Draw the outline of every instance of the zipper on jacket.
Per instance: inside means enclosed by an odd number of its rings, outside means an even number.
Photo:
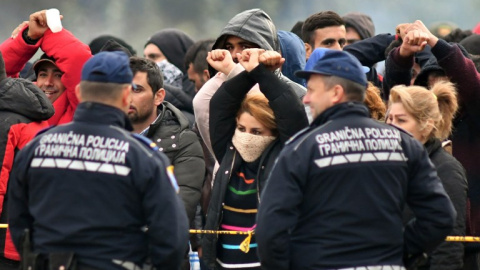
[[[228,182],[230,181],[234,165],[236,157],[237,152],[238,151],[234,150],[234,154],[229,173]],[[220,228],[220,224],[222,223],[223,217],[223,210],[224,202],[222,202],[221,212],[220,213],[220,217],[216,230],[218,231]],[[218,242],[219,235],[220,234],[216,234],[217,240]]]

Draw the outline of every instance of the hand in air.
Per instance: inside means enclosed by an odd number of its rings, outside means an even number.
[[[233,68],[234,68],[235,64],[229,51],[221,49],[217,49],[215,50],[210,51],[212,52],[208,52],[207,59],[206,57],[208,63],[216,70],[225,74],[228,75]]]

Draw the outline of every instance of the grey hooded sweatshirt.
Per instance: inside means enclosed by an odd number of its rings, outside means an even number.
[[[212,49],[224,49],[226,40],[230,36],[236,36],[253,43],[266,50],[272,50],[280,52],[280,47],[277,35],[277,30],[270,17],[267,13],[260,9],[251,9],[242,12],[234,16],[223,29],[213,46]],[[212,77],[199,91],[196,95],[193,101],[196,122],[201,136],[213,156],[213,151],[211,145],[209,131],[209,107],[210,99],[223,82],[233,77],[245,69],[238,63],[235,68],[228,74],[219,73]],[[306,92],[304,87],[292,81],[282,74],[279,69],[274,72],[284,81],[291,85],[298,97],[302,99]],[[258,89],[258,84],[251,89]]]

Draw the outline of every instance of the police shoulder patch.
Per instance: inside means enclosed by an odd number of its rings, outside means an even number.
[[[132,136],[138,141],[152,149],[152,150],[157,151],[159,150],[156,144],[146,137],[135,133],[131,133]]]

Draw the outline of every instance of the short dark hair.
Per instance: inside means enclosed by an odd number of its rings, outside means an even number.
[[[86,101],[101,102],[109,101],[113,101],[117,100],[120,96],[123,89],[132,84],[128,84],[108,83],[102,82],[80,81],[80,90],[82,94],[82,98]]]
[[[309,45],[314,46],[313,41],[314,33],[316,29],[319,29],[332,26],[340,26],[345,25],[345,23],[341,16],[335,12],[331,11],[323,11],[312,15],[306,19],[303,25],[302,30],[302,40],[306,43],[311,44]]]
[[[190,46],[185,55],[185,69],[188,70],[190,64],[194,64],[193,65],[195,72],[199,73],[203,73],[203,70],[208,69],[208,63],[206,59],[208,52],[212,50],[212,47],[215,42],[215,39],[207,39],[205,40],[201,40],[196,42],[191,46]]]
[[[302,29],[304,22],[305,21],[297,21],[290,31],[291,32],[295,34],[301,39],[302,39]]]
[[[344,78],[336,76],[325,76],[324,83],[326,88],[331,88],[336,85],[340,85],[343,89],[348,101],[351,101],[364,102],[365,98],[366,89],[366,85],[362,85],[360,84]]]
[[[163,88],[163,75],[160,69],[157,64],[153,61],[149,59],[137,57],[130,57],[130,67],[132,71],[134,76],[138,72],[147,72],[147,80],[150,87],[151,87],[154,94],[160,89]]]

